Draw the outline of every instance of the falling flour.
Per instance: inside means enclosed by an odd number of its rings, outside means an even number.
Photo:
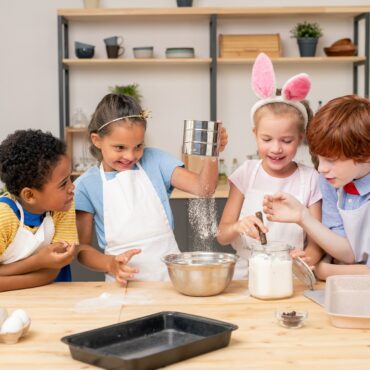
[[[198,198],[196,199],[189,199],[188,210],[189,221],[194,235],[193,245],[187,247],[193,251],[211,251],[213,242],[217,232],[217,211],[215,198]]]

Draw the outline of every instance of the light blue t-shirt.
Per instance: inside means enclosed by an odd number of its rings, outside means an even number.
[[[152,148],[145,148],[143,156],[139,161],[142,167],[151,181],[161,201],[171,226],[174,227],[173,216],[170,206],[169,197],[173,189],[171,185],[171,177],[176,167],[182,167],[185,165],[179,160],[160,149]],[[85,211],[94,215],[95,230],[100,248],[104,249],[106,245],[104,227],[103,197],[102,186],[102,182],[99,167],[94,166],[78,178],[75,182],[76,187],[75,192],[75,203],[76,211]],[[114,178],[118,172],[105,172],[107,180]],[[136,164],[132,170],[138,170]]]

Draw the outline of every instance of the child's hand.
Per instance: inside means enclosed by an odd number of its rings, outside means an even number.
[[[297,249],[293,249],[290,253],[290,255],[293,259],[299,257],[312,269],[310,270],[314,270],[315,266],[313,265],[311,265],[311,257],[307,256],[306,252],[302,250]]]
[[[36,253],[41,268],[59,269],[71,263],[75,256],[76,252],[76,248],[75,244],[69,244],[66,242],[55,242],[57,243],[50,244],[43,247]]]
[[[222,126],[221,125],[220,138],[220,142],[219,151],[222,152],[225,148],[228,142],[228,135],[226,129]]]
[[[126,285],[129,279],[131,279],[135,276],[133,275],[138,272],[137,268],[130,267],[128,264],[132,257],[137,254],[141,253],[141,249],[133,249],[126,252],[116,256],[112,256],[111,268],[109,272],[114,275],[117,282],[122,285]]]
[[[240,234],[248,235],[248,236],[257,240],[260,240],[259,233],[257,226],[260,228],[263,233],[267,233],[269,231],[268,230],[264,224],[262,223],[260,219],[253,215],[250,215],[240,220],[234,224],[234,231]]]
[[[326,281],[324,280],[330,275],[329,270],[331,264],[325,261],[327,260],[323,259],[316,265],[314,272],[317,279]]]
[[[263,203],[263,210],[268,220],[273,221],[293,223],[300,223],[303,218],[304,212],[306,209],[296,198],[289,194],[279,192],[273,195],[265,195]]]

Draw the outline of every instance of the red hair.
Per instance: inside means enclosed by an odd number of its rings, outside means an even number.
[[[341,96],[330,101],[321,108],[315,115],[307,127],[307,140],[312,154],[330,158],[337,159],[341,158],[352,159],[357,162],[367,162],[370,157],[370,100],[353,95]]]

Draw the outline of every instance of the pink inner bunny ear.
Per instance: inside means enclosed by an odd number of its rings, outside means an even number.
[[[283,98],[287,100],[298,101],[305,99],[309,91],[311,86],[311,82],[309,76],[304,73],[293,76],[284,85],[282,91]]]
[[[252,88],[256,95],[262,99],[274,96],[276,88],[275,75],[272,63],[269,57],[264,53],[260,53],[257,57],[254,63],[252,71]]]

